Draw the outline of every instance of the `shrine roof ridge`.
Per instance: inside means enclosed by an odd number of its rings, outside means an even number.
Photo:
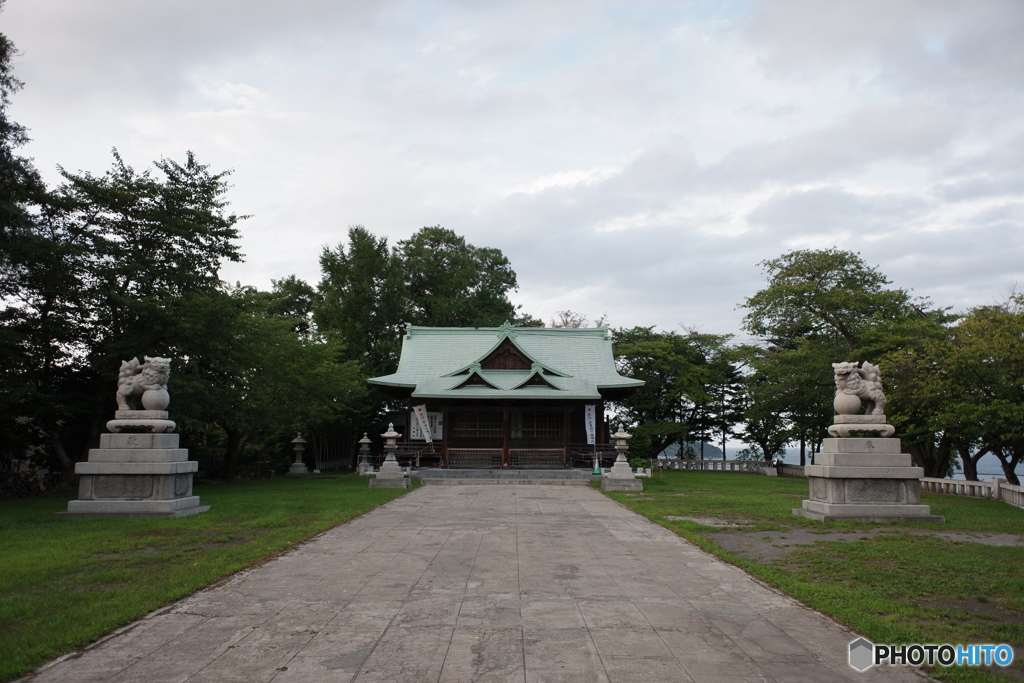
[[[370,385],[408,392],[411,397],[426,398],[459,397],[600,399],[604,390],[627,390],[642,387],[643,381],[618,375],[613,358],[610,333],[607,327],[589,328],[516,328],[507,323],[498,327],[424,327],[407,325],[398,369],[394,374],[368,379]],[[456,377],[477,374],[481,381],[472,383],[453,381]],[[495,362],[495,354],[518,356],[505,365]],[[541,378],[534,382],[526,382],[535,374]]]

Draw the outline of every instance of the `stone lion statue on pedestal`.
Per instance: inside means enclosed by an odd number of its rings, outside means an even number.
[[[866,415],[884,415],[886,399],[882,390],[881,375],[879,367],[866,361],[860,364],[849,362],[833,363],[836,391],[834,406],[838,414],[852,415],[860,412],[862,401],[866,406]]]
[[[119,410],[138,410],[140,401],[144,408],[162,410],[168,403],[167,384],[169,377],[171,359],[167,358],[144,356],[144,362],[140,363],[137,357],[129,361],[123,361],[119,373],[116,397]],[[152,406],[145,405],[152,402]]]

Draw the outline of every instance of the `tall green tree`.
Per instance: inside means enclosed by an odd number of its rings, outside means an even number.
[[[1024,457],[1024,296],[1012,295],[1002,305],[975,307],[948,329],[946,338],[929,340],[915,357],[898,359],[912,365],[913,376],[917,381],[917,393],[927,402],[929,426],[943,437],[963,458],[965,476],[976,479],[978,458],[990,452],[998,459],[1009,483],[1020,484],[1015,470]]]
[[[192,439],[216,444],[216,449],[208,449],[210,471],[230,480],[261,458],[272,464],[282,448],[299,431],[309,432],[330,423],[354,421],[361,417],[366,394],[365,377],[358,362],[343,359],[338,344],[298,330],[304,315],[280,312],[280,292],[261,292],[249,287],[236,287],[229,291],[206,292],[193,298],[184,336],[203,341],[202,354],[183,354],[173,370],[175,401],[183,407],[174,413]]]
[[[164,303],[192,291],[219,287],[219,269],[224,262],[241,260],[236,224],[242,217],[226,212],[227,172],[212,173],[189,151],[183,164],[165,158],[154,163],[162,178],[149,171],[137,172],[114,150],[114,166],[102,176],[60,170],[66,181],[56,192],[64,208],[61,218],[89,237],[88,264],[82,282],[92,298],[93,336],[90,351],[91,361],[98,367],[108,367],[132,349],[155,343],[168,323]]]
[[[271,279],[272,289],[268,292],[257,291],[255,296],[264,302],[263,306],[267,314],[288,319],[292,322],[294,333],[304,336],[312,336],[317,334],[314,316],[314,312],[319,300],[317,290],[308,283],[293,274],[280,279]]]
[[[638,392],[616,404],[616,411],[633,429],[632,451],[643,457],[654,457],[671,444],[704,443],[730,433],[738,418],[737,401],[738,374],[732,351],[728,346],[729,337],[696,333],[658,332],[652,328],[637,327],[630,329],[618,329],[613,332],[614,352],[619,372],[646,382]]]
[[[35,233],[37,212],[46,202],[46,189],[38,173],[29,159],[19,154],[18,149],[28,141],[26,129],[8,116],[11,97],[24,85],[14,75],[11,59],[17,53],[14,44],[0,32],[0,387],[0,431],[5,435],[0,441],[0,469],[23,454],[47,431],[28,419],[27,409],[32,405],[37,393],[33,384],[25,380],[25,373],[33,362],[23,336],[26,331],[18,324],[19,308],[35,303],[22,300],[25,280],[39,277],[37,265],[41,262],[59,259]],[[0,12],[5,3],[0,0]]]
[[[348,233],[348,244],[338,244],[334,249],[324,248],[320,257],[322,276],[318,289],[320,299],[315,308],[314,318],[319,329],[326,335],[339,341],[347,358],[359,361],[368,377],[392,373],[397,367],[402,335],[409,308],[408,299],[404,289],[402,263],[398,253],[390,251],[386,237],[376,237],[362,226],[352,226]]]
[[[320,300],[316,308],[315,321],[324,334],[338,336],[351,356],[360,360],[370,375],[391,373],[396,369],[405,323],[430,326],[495,326],[517,319],[516,308],[508,299],[508,293],[516,288],[516,277],[507,258],[498,249],[477,247],[466,242],[464,238],[441,226],[425,227],[389,250],[386,238],[374,236],[361,225],[349,228],[348,243],[324,249],[321,254],[322,278],[318,288]]]
[[[890,287],[891,283],[878,269],[867,265],[857,253],[835,249],[794,251],[762,263],[767,279],[767,286],[745,301],[744,329],[766,340],[766,351],[755,365],[779,389],[759,392],[765,409],[789,418],[793,440],[800,443],[803,463],[805,445],[817,449],[831,420],[834,389],[830,364],[842,361],[878,360],[888,353],[935,333],[943,324],[945,312],[929,310],[928,301],[914,301],[906,290]],[[935,432],[914,428],[916,438],[935,443],[939,437]],[[939,452],[921,445],[920,458]],[[898,410],[898,404],[890,402],[890,410]]]
[[[429,326],[497,326],[516,319],[516,307],[508,300],[508,293],[518,287],[516,276],[508,260],[499,249],[473,246],[452,231],[438,225],[421,229],[410,238],[399,242],[396,250],[400,257],[409,307],[410,323]]]
[[[745,443],[758,447],[762,459],[767,461],[784,454],[786,446],[793,440],[794,428],[791,417],[782,407],[788,403],[779,394],[789,386],[773,374],[782,368],[764,358],[772,351],[756,347],[745,347],[740,351],[746,354],[745,364],[747,371],[743,378],[743,408],[741,437]]]
[[[761,263],[768,281],[768,285],[742,304],[748,310],[743,326],[750,333],[763,338],[772,346],[790,349],[799,339],[810,338],[830,340],[837,352],[873,353],[887,346],[883,329],[890,323],[908,317],[913,311],[910,295],[906,290],[889,288],[890,281],[877,268],[869,267],[857,253],[832,248],[824,250],[798,250]]]
[[[17,150],[29,140],[24,126],[10,119],[9,110],[12,96],[23,87],[23,83],[15,77],[10,60],[17,52],[15,46],[4,34],[0,33],[0,272],[4,276],[0,283],[0,301],[10,294],[8,279],[18,270],[27,267],[24,262],[34,249],[33,241],[34,209],[45,202],[46,189],[38,173],[29,159],[20,155]],[[0,0],[0,13],[3,9],[4,0]]]
[[[689,397],[695,406],[693,422],[691,426],[691,439],[698,442],[702,458],[704,443],[718,443],[725,458],[727,440],[735,435],[734,428],[742,418],[742,397],[741,388],[742,380],[739,370],[743,360],[742,351],[730,345],[731,335],[706,334],[695,330],[688,330],[686,338],[696,351],[699,361],[694,369],[693,384]]]
[[[903,446],[912,456],[915,463],[923,468],[925,477],[944,478],[952,473],[959,454],[968,478],[976,479],[972,457],[976,449],[972,448],[973,440],[961,430],[945,428],[937,419],[946,400],[942,383],[936,382],[930,358],[935,350],[933,344],[943,342],[948,336],[944,329],[941,334],[900,347],[883,356],[879,362],[884,374],[883,379],[887,402],[887,418],[896,428]]]
[[[226,173],[212,174],[189,153],[184,164],[165,159],[155,163],[160,175],[132,170],[115,151],[113,168],[102,176],[61,171],[66,181],[48,197],[29,229],[32,254],[22,253],[21,267],[5,270],[6,304],[0,323],[4,338],[16,340],[4,354],[13,358],[12,391],[19,405],[7,407],[5,419],[30,425],[46,435],[47,447],[67,476],[99,432],[108,415],[119,361],[174,347],[187,350],[191,341],[180,338],[184,302],[196,292],[213,291],[220,285],[218,269],[225,260],[239,260],[236,224],[240,217],[226,212]]]

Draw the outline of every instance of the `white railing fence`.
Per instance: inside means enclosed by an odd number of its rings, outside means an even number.
[[[763,466],[764,462],[741,460],[701,460],[670,459],[666,460],[656,461],[662,469],[696,470],[713,471],[734,471],[757,472],[759,466]]]
[[[1002,479],[995,479],[991,482],[930,478],[921,478],[922,492],[934,493],[1000,500],[1014,506],[1024,508],[1024,486],[1010,484]]]
[[[932,478],[921,478],[921,492],[964,496],[999,500],[1024,509],[1024,486],[1009,484],[1003,479],[995,479],[990,482]],[[774,476],[795,477],[806,477],[805,470],[802,466],[786,464],[776,466],[768,466],[764,463],[751,461],[727,460],[673,460],[658,462],[663,469],[758,472]]]

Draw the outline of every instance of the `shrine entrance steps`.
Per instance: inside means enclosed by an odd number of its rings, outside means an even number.
[[[419,477],[423,485],[555,485],[588,486],[592,480],[599,481],[600,477],[593,476],[590,469],[541,470],[517,469],[431,469],[412,473],[412,477]]]

